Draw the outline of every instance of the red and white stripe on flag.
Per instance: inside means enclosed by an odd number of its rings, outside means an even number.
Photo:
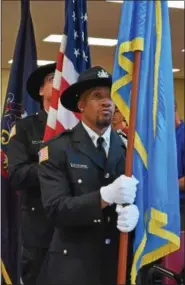
[[[88,23],[87,9],[87,5],[86,0],[65,0],[66,14],[66,19],[63,38],[58,55],[56,69],[53,82],[53,87],[52,91],[51,104],[49,111],[47,123],[44,137],[44,141],[45,141],[51,138],[55,135],[67,129],[71,129],[78,123],[79,119],[79,114],[70,111],[66,109],[61,105],[60,100],[60,96],[65,89],[76,82],[78,78],[80,72],[82,72],[91,66],[90,59],[90,53],[88,44],[87,21]]]
[[[66,129],[70,129],[74,127],[78,123],[79,119],[79,115],[68,110],[61,105],[60,100],[60,96],[65,89],[72,84],[76,82],[79,75],[75,70],[73,64],[65,55],[65,51],[67,39],[67,35],[64,35],[62,41],[58,55],[57,63],[53,83],[51,102],[44,136],[44,142]]]

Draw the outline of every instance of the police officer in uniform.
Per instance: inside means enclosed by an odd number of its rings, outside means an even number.
[[[122,131],[126,135],[128,135],[128,125],[124,117],[120,111],[117,107],[115,107],[115,111],[112,119],[112,127],[114,130],[118,130]]]
[[[119,137],[123,140],[123,144],[124,142],[126,148],[127,148],[128,140],[128,125],[122,114],[117,107],[115,107],[115,111],[112,119],[112,128],[115,130],[117,130],[117,133],[121,136]]]
[[[180,194],[180,202],[181,222],[181,230],[184,230],[185,228],[185,151],[184,147],[185,141],[185,126],[184,122],[180,119],[177,108],[177,103],[175,100],[175,129],[176,135],[177,153],[177,157],[178,177]]]
[[[39,68],[32,73],[28,79],[27,84],[27,90],[32,98],[41,103],[41,111],[37,114],[29,116],[16,122],[16,126],[11,130],[10,139],[8,150],[9,168],[9,179],[13,189],[21,191],[21,218],[22,260],[22,278],[24,285],[35,285],[37,276],[38,275],[53,234],[54,229],[52,221],[46,218],[41,201],[40,183],[38,176],[38,171],[39,159],[38,154],[43,137],[47,118],[47,113],[49,109],[52,90],[53,78],[56,64],[49,64]]]
[[[81,112],[81,121],[75,128],[66,131],[44,144],[39,155],[40,159],[39,175],[41,186],[42,201],[47,214],[54,222],[56,228],[42,271],[36,284],[55,285],[115,285],[117,277],[118,249],[120,232],[129,232],[134,229],[138,221],[139,212],[134,203],[138,181],[133,177],[127,177],[123,175],[125,164],[125,146],[117,133],[111,129],[111,121],[114,110],[114,105],[110,96],[112,77],[101,67],[96,66],[87,70],[80,75],[78,81],[65,90],[61,97],[61,103],[68,109],[74,112]],[[131,204],[123,209],[121,205],[126,203]]]

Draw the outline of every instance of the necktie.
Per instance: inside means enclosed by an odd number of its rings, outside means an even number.
[[[104,138],[103,137],[99,137],[97,140],[97,148],[99,155],[101,158],[104,164],[105,164],[106,158],[106,153],[104,147],[103,148]]]

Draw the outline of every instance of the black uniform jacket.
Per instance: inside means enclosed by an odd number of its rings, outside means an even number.
[[[54,228],[52,223],[45,215],[41,200],[40,184],[38,176],[39,154],[38,154],[43,137],[47,118],[47,113],[43,110],[38,113],[19,120],[16,124],[16,131],[15,135],[11,137],[8,148],[9,172],[9,178],[11,185],[16,191],[21,190],[21,219],[22,241],[25,246],[46,248],[49,246],[52,236]]]
[[[125,147],[118,134],[114,131],[111,132],[110,146],[108,158],[105,166],[101,160],[95,147],[91,139],[80,122],[74,129],[65,132],[44,144],[41,152],[39,174],[43,204],[47,214],[53,220],[56,227],[47,258],[38,282],[38,284],[59,285],[116,285],[118,254],[119,232],[116,227],[117,217],[115,210],[115,205],[106,208],[102,211],[100,201],[100,190],[101,186],[106,185],[112,182],[124,172],[125,164]]]

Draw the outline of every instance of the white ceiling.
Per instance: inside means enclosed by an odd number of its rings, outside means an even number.
[[[56,60],[59,47],[59,44],[43,42],[42,40],[51,34],[62,34],[64,25],[64,0],[57,1],[51,0],[46,1],[31,0],[31,12],[34,26],[37,48],[38,59],[51,60]],[[117,39],[117,37],[120,15],[121,4],[107,3],[103,0],[98,0],[94,1],[88,0],[88,14],[89,18],[88,23],[88,33],[90,37],[100,37]],[[11,68],[7,61],[12,58],[20,19],[20,1],[16,0],[12,1],[8,0],[2,0],[2,68]],[[170,16],[173,57],[173,67],[181,69],[181,71],[174,74],[176,78],[184,78],[184,55],[181,51],[184,47],[184,9],[170,9]],[[93,65],[97,64],[106,67],[111,73],[113,65],[115,48],[109,47],[99,47],[91,46],[91,56]]]

